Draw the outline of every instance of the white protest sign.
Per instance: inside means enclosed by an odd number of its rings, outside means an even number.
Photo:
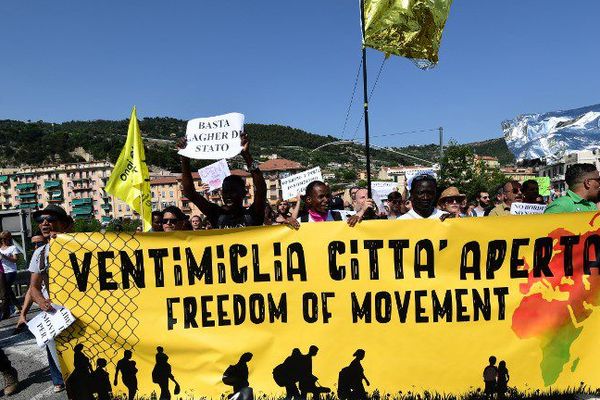
[[[410,190],[411,188],[412,181],[416,176],[421,175],[429,175],[437,179],[437,176],[436,172],[432,169],[410,169],[412,170],[407,170],[405,171],[406,183],[407,190]]]
[[[523,203],[515,202],[511,204],[510,215],[520,215],[539,214],[543,214],[547,206],[543,204],[537,204]]]
[[[239,154],[241,150],[240,136],[244,128],[244,115],[239,113],[230,113],[228,114],[206,118],[198,118],[188,121],[186,133],[187,145],[185,149],[181,149],[178,154],[195,159],[205,159],[214,160],[231,158]]]
[[[39,314],[27,323],[28,328],[35,337],[39,347],[43,347],[51,340],[57,336],[74,322],[75,318],[69,310],[59,305],[52,304],[52,306],[56,311],[51,313],[49,312],[43,312]]]
[[[341,215],[343,221],[345,221],[350,217],[356,214],[356,212],[355,211],[347,210],[334,210],[337,212]]]
[[[316,180],[323,181],[320,167],[316,167],[309,170],[284,178],[280,180],[282,192],[282,199],[287,200],[294,198],[299,194],[304,194],[307,185],[311,182]]]
[[[397,191],[397,182],[376,181],[371,182],[372,196],[373,199],[380,212],[385,212],[385,206],[384,201],[386,201],[388,194],[394,191]]]
[[[224,179],[231,174],[226,160],[224,159],[204,167],[198,170],[202,183],[205,183],[209,185],[209,191],[212,191],[221,188]]]

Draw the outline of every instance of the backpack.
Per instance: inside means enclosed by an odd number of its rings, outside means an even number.
[[[234,365],[229,365],[223,374],[222,381],[225,385],[232,386],[236,385],[239,379],[237,375],[237,371]]]
[[[286,368],[284,364],[281,364],[276,366],[273,370],[273,377],[275,382],[278,386],[283,387],[287,386],[288,382],[288,378]]]
[[[349,399],[351,392],[351,371],[350,367],[344,367],[340,372],[338,376],[338,391],[337,391],[339,399]]]

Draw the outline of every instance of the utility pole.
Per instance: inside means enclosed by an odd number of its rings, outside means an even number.
[[[439,132],[439,137],[440,155],[440,166],[441,168],[441,163],[444,155],[443,140],[443,127],[440,127],[438,128]]]

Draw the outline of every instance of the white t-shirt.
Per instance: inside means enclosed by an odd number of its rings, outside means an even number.
[[[413,208],[406,213],[397,218],[399,220],[422,219],[425,219],[414,211]],[[439,210],[440,209],[435,208],[433,212],[427,219],[439,219],[441,215],[447,214],[447,212]]]
[[[32,255],[29,266],[28,270],[32,273],[48,273],[48,266],[49,242],[43,246],[36,249]],[[42,283],[42,293],[45,298],[49,298],[48,292],[46,287],[44,283]],[[42,261],[42,254],[45,257]]]
[[[7,258],[2,258],[2,263],[4,270],[5,273],[17,272],[17,267],[16,263],[6,259]],[[6,256],[15,256],[21,253],[15,245],[11,245],[4,249],[0,249],[0,253],[1,253]]]
[[[473,216],[480,217],[484,217],[485,215],[485,209],[478,210],[477,206],[476,208],[473,209]]]

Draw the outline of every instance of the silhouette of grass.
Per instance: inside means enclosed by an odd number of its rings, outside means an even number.
[[[600,396],[600,388],[590,388],[582,381],[579,386],[561,390],[547,389],[543,390],[533,389],[518,390],[515,388],[509,388],[504,398],[508,400],[546,400],[572,400],[582,395],[593,396]],[[368,400],[478,400],[486,399],[481,388],[471,388],[469,391],[461,394],[454,394],[440,393],[428,391],[420,392],[406,391],[408,392],[399,391],[395,393],[382,393],[377,390],[369,394]],[[194,393],[194,391],[188,391],[177,396],[173,395],[172,400],[211,400],[209,397]],[[261,392],[255,393],[255,400],[285,400],[285,397],[268,395]],[[321,397],[322,400],[339,400],[335,393],[332,392]],[[153,395],[135,397],[139,400],[156,400],[159,398],[154,392]],[[112,398],[115,400],[126,400],[126,398],[122,393]],[[214,400],[227,400],[227,395],[223,394],[220,398]]]

